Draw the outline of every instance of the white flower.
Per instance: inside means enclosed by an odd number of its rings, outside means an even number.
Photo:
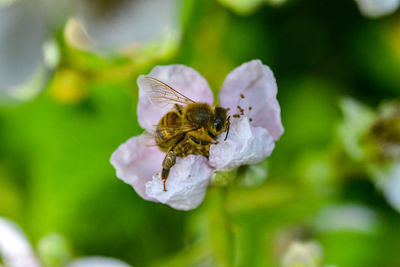
[[[373,180],[376,185],[383,193],[389,204],[393,206],[396,210],[400,211],[400,159],[399,130],[400,128],[399,103],[395,101],[387,102],[383,104],[375,111],[368,107],[350,98],[346,98],[341,101],[341,106],[344,116],[343,122],[338,126],[338,132],[344,149],[353,160],[364,165],[367,173]]]
[[[391,14],[396,11],[399,6],[400,2],[399,0],[355,0],[357,4],[360,11],[365,17],[376,18]]]
[[[129,47],[149,42],[156,42],[168,37],[178,39],[176,4],[176,0],[129,0],[111,1],[101,0],[97,1],[87,0],[78,1],[74,0],[32,0],[30,1],[13,1],[6,5],[0,5],[0,100],[4,101],[9,99],[28,100],[38,94],[44,87],[50,76],[51,71],[55,68],[58,62],[58,50],[48,44],[52,39],[53,32],[63,27],[67,21],[75,21],[79,27],[66,27],[66,39],[76,46],[80,47],[79,40],[73,39],[78,35],[84,39],[86,47],[97,51],[120,51]]]
[[[57,22],[50,24],[50,12],[46,12],[44,7],[47,1],[21,1],[5,6],[0,6],[0,100],[5,101],[12,99],[23,100],[28,100],[37,94],[44,86],[49,74],[50,69],[54,67],[57,63],[57,49],[54,49],[54,44],[49,46],[50,32]],[[51,11],[53,6],[49,3],[48,11]]]
[[[93,256],[91,257],[86,257],[74,260],[67,264],[67,267],[129,267],[131,266],[119,260],[113,258],[98,256]]]
[[[0,217],[0,254],[6,266],[13,267],[39,267],[40,265],[38,260],[33,252],[32,248],[29,243],[21,229],[16,225],[10,221],[7,220]]]
[[[165,156],[157,147],[145,145],[153,138],[147,133],[132,138],[118,148],[111,157],[111,163],[116,169],[118,178],[132,185],[138,194],[146,200],[164,203],[176,209],[187,210],[195,208],[202,202],[208,185],[215,170],[226,170],[233,169],[241,165],[258,163],[270,155],[274,147],[274,142],[279,139],[283,131],[280,116],[280,108],[276,98],[277,88],[272,71],[258,60],[253,60],[242,65],[232,71],[227,77],[220,92],[219,101],[220,105],[225,108],[230,108],[230,115],[236,114],[238,102],[245,111],[244,116],[232,120],[228,139],[224,141],[225,134],[221,134],[218,139],[219,143],[210,147],[209,160],[202,156],[191,155],[183,158],[178,158],[176,163],[172,168],[166,184],[168,191],[164,192],[159,173]],[[206,80],[193,69],[182,65],[156,66],[148,76],[155,78],[167,84],[186,96],[197,102],[213,104],[213,95]],[[151,102],[148,94],[151,90],[142,75],[138,80],[139,90],[138,117],[139,123],[148,133],[152,134],[161,117],[172,109],[172,104],[164,105],[157,103]]]
[[[79,22],[81,27],[81,34],[87,35],[87,39],[92,47],[96,49],[117,51],[128,48],[132,46],[150,42],[160,41],[162,37],[167,37],[169,34],[176,35],[178,31],[177,26],[177,4],[176,0],[122,0],[116,1],[100,0],[96,1],[88,0],[82,0],[78,6],[78,11],[75,17]]]
[[[0,256],[7,267],[40,267],[42,265],[34,253],[32,247],[21,229],[14,223],[6,219],[0,217]],[[85,257],[73,260],[66,265],[68,267],[129,267],[129,265],[119,260],[113,258],[98,256],[94,256],[90,257]],[[54,256],[54,251],[59,248],[50,248],[52,247],[43,248],[43,245],[47,246],[51,243],[52,244],[58,246],[61,238],[61,246],[64,246],[64,240],[56,234],[53,234],[49,237],[54,240],[46,240],[50,242],[49,244],[42,244],[40,249],[49,252],[50,249],[50,256]],[[65,254],[61,257],[64,258]],[[59,252],[55,253],[59,255]]]

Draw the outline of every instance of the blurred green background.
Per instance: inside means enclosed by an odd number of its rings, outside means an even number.
[[[7,103],[0,107],[0,216],[12,219],[23,229],[34,247],[46,235],[57,232],[67,241],[72,256],[102,255],[120,259],[134,266],[279,266],[290,243],[295,240],[316,242],[323,252],[316,262],[326,266],[399,266],[400,215],[387,201],[365,168],[346,154],[336,128],[344,120],[340,105],[343,98],[349,96],[375,109],[382,101],[400,97],[400,12],[378,19],[369,19],[361,15],[354,1],[290,0],[280,5],[271,1],[258,2],[250,10],[239,7],[233,9],[223,1],[203,0],[180,1],[177,14],[182,33],[180,39],[163,50],[158,47],[145,46],[128,55],[119,53],[102,54],[76,49],[68,44],[61,28],[53,32],[60,51],[60,61],[41,93],[32,100],[22,103]],[[117,178],[109,160],[114,150],[127,139],[142,132],[136,117],[137,90],[136,79],[138,75],[148,73],[155,65],[180,63],[193,67],[207,79],[216,94],[225,77],[234,67],[253,59],[260,59],[273,70],[278,84],[278,95],[285,131],[270,158],[259,166],[265,171],[261,180],[251,186],[243,186],[235,182],[229,186],[210,188],[202,205],[196,210],[185,212],[174,210],[167,206],[142,200],[130,186]],[[153,10],[154,17],[164,10]]]

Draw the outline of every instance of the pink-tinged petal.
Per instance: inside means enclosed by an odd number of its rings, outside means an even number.
[[[132,138],[126,142],[119,146],[117,150],[112,155],[110,160],[116,171],[116,176],[128,184],[132,185],[136,192],[144,199],[152,201],[157,201],[154,199],[145,194],[145,184],[150,181],[153,175],[161,170],[162,162],[165,156],[156,146],[152,145],[154,142],[154,138],[147,134],[143,134]]]
[[[167,191],[163,192],[163,184],[159,173],[156,174],[151,181],[146,184],[146,194],[162,203],[166,204],[175,209],[184,210],[190,210],[196,208],[203,200],[213,172],[213,169],[208,165],[205,157],[197,155],[190,155],[184,158],[178,158],[176,164],[171,169],[166,184]]]
[[[254,60],[243,64],[232,71],[226,78],[220,91],[219,102],[222,107],[230,108],[230,114],[236,114],[238,104],[244,109],[245,115],[253,118],[252,126],[259,127],[265,127],[272,136],[275,141],[279,139],[283,132],[283,127],[281,122],[280,107],[276,98],[277,92],[277,85],[273,74],[269,67],[262,64],[261,60]],[[241,93],[245,98],[241,100]]]
[[[251,126],[248,118],[244,117],[240,119],[236,119],[232,121],[227,141],[223,141],[225,136],[223,134],[218,137],[219,144],[210,146],[210,151],[209,160],[210,164],[218,170],[231,170],[245,164],[254,164],[260,162],[272,153],[274,146],[274,142],[273,138],[265,128],[261,127],[255,127]]]
[[[168,85],[180,93],[193,100],[193,101],[207,103],[211,105],[213,102],[213,94],[207,82],[198,72],[191,68],[183,65],[169,65],[167,66],[156,66],[149,75],[146,75],[157,79]],[[139,98],[137,112],[139,124],[150,133],[154,131],[154,125],[157,125],[162,116],[173,108],[173,102],[169,103],[161,103],[156,101],[152,101],[150,97],[155,94],[148,79],[146,81],[144,74],[138,78]]]

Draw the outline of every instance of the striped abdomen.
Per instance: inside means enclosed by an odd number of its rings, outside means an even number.
[[[176,135],[175,129],[181,125],[181,115],[176,111],[170,111],[161,118],[156,128],[155,133],[155,140],[157,144],[161,151],[166,152],[183,136],[181,135]]]

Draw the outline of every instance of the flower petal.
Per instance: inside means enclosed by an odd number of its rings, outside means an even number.
[[[0,217],[0,255],[6,265],[12,267],[22,267],[26,266],[35,267],[39,267],[40,265],[32,250],[31,246],[28,241],[24,234],[19,227],[10,221],[7,220]]]
[[[394,164],[394,165],[389,172],[388,176],[383,182],[383,192],[387,201],[388,201],[391,206],[399,212],[400,212],[400,163],[399,163]]]
[[[163,184],[159,173],[152,177],[154,179],[146,184],[146,193],[151,197],[156,199],[160,202],[168,205],[175,209],[184,210],[188,210],[196,208],[203,201],[207,187],[208,187],[213,170],[207,163],[207,161],[205,157],[197,155],[190,155],[184,158],[178,158],[176,164],[171,169],[166,184],[167,191],[163,192]]]
[[[366,17],[375,18],[381,17],[392,13],[398,8],[400,4],[400,0],[355,0],[362,15]]]
[[[219,144],[210,146],[209,163],[218,170],[230,170],[245,164],[254,164],[260,162],[272,153],[274,146],[273,138],[265,128],[261,127],[255,127],[251,126],[248,118],[245,117],[232,121],[229,133],[228,139],[224,142],[224,135],[220,135],[218,139]]]
[[[126,264],[126,263],[116,259],[107,257],[99,256],[92,256],[90,257],[85,257],[78,259],[74,260],[67,265],[67,267],[128,267],[131,265]]]
[[[146,182],[150,181],[153,175],[161,169],[164,154],[155,146],[150,146],[154,140],[149,134],[142,134],[142,135],[134,137],[118,147],[118,149],[111,155],[111,163],[114,167],[116,169],[117,177],[129,184],[132,185],[136,192],[144,199],[152,201],[157,201],[145,194],[145,186]]]
[[[82,5],[81,20],[87,33],[95,42],[98,47],[102,49],[123,49],[136,44],[158,41],[164,35],[177,30],[177,8],[175,0],[128,0],[126,1],[83,1]]]
[[[45,14],[33,3],[23,1],[1,8],[0,9],[0,94],[12,97],[16,96],[23,85],[30,82],[36,74],[42,70],[43,66],[43,59],[42,46],[44,41],[48,34],[48,30],[45,18]]]
[[[183,65],[169,65],[167,66],[158,66],[154,68],[148,76],[153,77],[167,84],[182,94],[193,100],[193,101],[207,103],[211,105],[213,102],[213,95],[207,82],[198,72],[191,68]],[[137,111],[139,124],[150,133],[154,131],[154,125],[157,125],[162,116],[172,109],[173,105],[172,103],[163,104],[150,101],[150,97],[153,91],[153,90],[148,81],[142,76],[138,77],[139,94],[139,98]]]
[[[243,64],[232,71],[227,77],[220,91],[219,100],[220,105],[230,109],[231,114],[236,113],[238,103],[245,110],[245,114],[253,119],[252,124],[253,126],[266,128],[276,142],[283,133],[283,127],[281,122],[280,107],[276,98],[277,92],[277,85],[273,74],[269,67],[265,66],[260,60],[254,60]],[[246,97],[241,99],[241,93]],[[250,106],[252,109],[248,110]]]

